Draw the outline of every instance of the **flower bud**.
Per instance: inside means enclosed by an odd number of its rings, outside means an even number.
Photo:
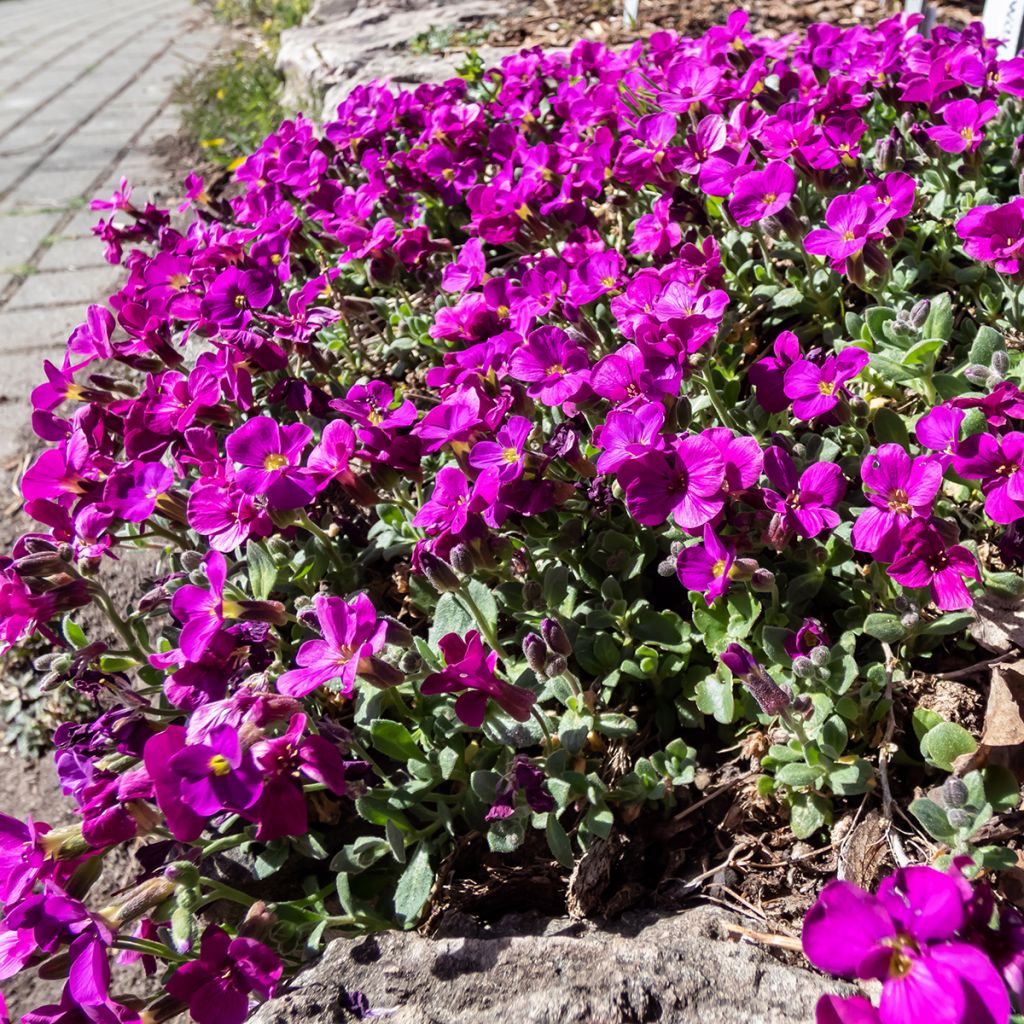
[[[389,616],[384,616],[383,620],[385,624],[385,642],[392,645],[405,648],[411,647],[413,643],[413,635],[407,626],[395,619]]]
[[[947,811],[947,818],[950,825],[957,829],[962,829],[970,826],[975,817],[969,812],[960,808],[953,808]]]
[[[555,678],[564,674],[568,668],[568,663],[566,657],[560,654],[553,654],[548,657],[545,667],[544,674],[549,678]]]
[[[758,593],[771,593],[776,586],[774,573],[767,569],[759,567],[753,571],[750,581],[752,590]]]
[[[960,808],[967,804],[969,797],[968,788],[961,778],[950,776],[943,784],[941,791],[943,801],[947,808]]]
[[[197,866],[190,861],[180,860],[170,863],[164,870],[164,877],[178,885],[188,888],[193,888],[198,885],[200,876]]]
[[[449,561],[453,568],[464,575],[471,575],[475,568],[475,558],[472,550],[467,544],[459,543],[454,546],[449,554]]]
[[[901,614],[900,621],[903,627],[908,630],[914,629],[918,624],[920,620],[920,614],[915,610],[911,610]]]
[[[573,649],[572,644],[560,623],[556,619],[546,618],[541,621],[541,634],[548,647],[555,653],[568,656],[572,654]]]
[[[45,577],[66,572],[69,567],[56,551],[50,551],[24,555],[14,560],[11,567],[22,577]]]
[[[909,321],[914,328],[919,329],[923,327],[930,313],[931,303],[930,299],[921,299],[912,306],[909,312]]]
[[[375,656],[371,656],[359,660],[359,675],[369,683],[381,689],[386,689],[401,684],[404,679],[403,674],[394,666]]]
[[[826,666],[830,660],[830,651],[825,645],[819,644],[811,649],[808,656],[815,667],[818,668]]]
[[[418,651],[414,650],[409,650],[404,652],[399,662],[399,667],[402,672],[408,674],[416,673],[422,668],[423,662],[422,658]]]
[[[419,559],[420,568],[423,574],[439,593],[456,592],[460,587],[460,581],[448,563],[438,556],[428,551],[423,551]]]
[[[991,369],[1001,377],[1005,375],[1009,369],[1009,358],[1008,353],[1004,350],[997,350],[993,352],[990,362]]]
[[[815,666],[809,657],[802,655],[793,660],[792,671],[794,676],[799,679],[805,679],[809,678],[814,674]]]
[[[182,567],[186,572],[191,573],[201,568],[203,563],[203,555],[197,551],[191,550],[187,550],[181,553],[180,559]]]
[[[522,646],[524,655],[530,668],[539,675],[544,673],[546,667],[548,655],[547,646],[542,637],[534,633],[529,633],[524,638]]]
[[[792,706],[793,713],[805,719],[809,718],[813,713],[813,703],[811,699],[808,695],[799,695],[793,699]]]
[[[897,163],[895,156],[895,143],[891,136],[879,140],[876,144],[876,154],[875,158],[876,168],[881,172],[887,173],[896,169]]]
[[[678,430],[683,431],[687,430],[692,420],[692,406],[688,398],[681,396],[676,401],[674,412],[674,418]]]
[[[963,372],[965,377],[972,383],[981,387],[988,387],[992,386],[992,372],[990,367],[975,363],[967,365]]]
[[[677,560],[676,556],[670,556],[658,563],[657,570],[658,575],[662,577],[669,578],[675,575],[677,570]]]
[[[284,606],[281,602],[268,600],[246,600],[238,601],[239,613],[237,617],[245,621],[256,622],[262,622],[280,626],[285,624],[288,620],[288,616]]]
[[[541,601],[543,593],[542,585],[538,580],[530,579],[523,584],[522,593],[522,597],[524,608],[528,610],[535,608]]]

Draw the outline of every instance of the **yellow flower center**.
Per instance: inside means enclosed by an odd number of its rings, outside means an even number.
[[[282,468],[288,465],[288,461],[287,457],[279,453],[273,453],[267,455],[264,460],[264,468],[268,471],[274,471]]]
[[[231,767],[227,759],[223,755],[217,754],[211,757],[208,763],[210,770],[215,776],[222,777],[230,773]]]

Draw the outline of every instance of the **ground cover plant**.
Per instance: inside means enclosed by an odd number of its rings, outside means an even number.
[[[879,807],[896,871],[873,896],[846,880],[827,885],[807,917],[805,951],[824,971],[883,980],[881,1002],[823,1000],[822,1021],[1004,1021],[1021,1006],[1024,923],[999,872],[1015,868],[1019,780],[965,727],[914,701],[921,674],[969,676],[987,661],[968,635],[977,607],[1012,612],[1021,593],[1024,440],[1020,358],[1024,59],[1000,60],[978,26],[919,36],[913,16],[847,29],[815,24],[800,38],[754,39],[740,13],[695,40],[663,32],[621,53],[583,42],[568,53],[521,52],[490,71],[469,60],[459,79],[402,92],[378,83],[356,89],[321,130],[302,117],[286,122],[237,168],[237,194],[212,201],[192,175],[183,225],[122,189],[103,202],[96,232],[127,279],[105,307],[94,306],[32,397],[34,430],[50,444],[21,481],[27,511],[38,522],[0,566],[0,640],[13,649],[35,637],[43,691],[64,688],[93,702],[94,719],[56,729],[56,770],[81,819],[66,827],[0,817],[0,979],[28,969],[68,979],[60,1002],[28,1013],[26,1021],[160,1021],[188,1007],[196,1020],[237,1024],[336,934],[420,925],[486,859],[551,867],[557,878],[625,835],[638,840],[643,876],[653,888],[685,867],[686,829],[723,789],[737,793],[721,829],[786,829],[793,841],[828,850],[838,814]],[[127,603],[112,596],[108,581],[139,548],[161,558],[151,588]],[[89,896],[112,850],[134,853],[136,882],[102,904]],[[152,988],[111,992],[112,959],[141,960]]]

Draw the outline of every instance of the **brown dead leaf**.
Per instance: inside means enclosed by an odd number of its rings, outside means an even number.
[[[1024,782],[1024,659],[997,663],[991,667],[989,692],[985,712],[981,740],[976,751],[958,758],[954,763],[954,769],[958,776],[990,764],[1000,765],[1010,770],[1019,782]]]
[[[1017,599],[1003,599],[989,592],[979,597],[975,602],[974,609],[976,620],[969,628],[970,634],[979,645],[998,654],[1003,654],[1015,649],[1024,648],[1024,601]]]
[[[888,857],[889,851],[886,839],[886,827],[882,816],[876,811],[872,811],[856,824],[839,846],[838,860],[841,866],[841,877],[863,888],[872,890]]]

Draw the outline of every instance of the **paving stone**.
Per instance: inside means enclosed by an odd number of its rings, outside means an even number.
[[[40,271],[48,271],[103,267],[108,266],[104,258],[104,245],[92,235],[78,238],[61,237],[45,250],[38,262]]]
[[[9,310],[74,303],[85,305],[103,299],[115,289],[125,274],[121,267],[106,266],[83,269],[40,272],[31,275],[23,281],[4,308]]]

